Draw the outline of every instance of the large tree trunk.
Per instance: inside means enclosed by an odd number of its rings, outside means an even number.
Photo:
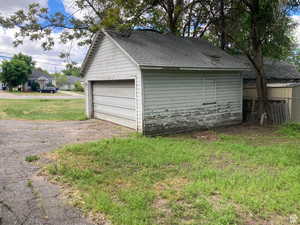
[[[224,7],[224,0],[220,0],[220,8],[221,24],[221,33],[220,46],[222,50],[225,50],[226,46],[225,28],[226,23],[225,22]]]
[[[267,113],[268,99],[267,87],[267,83],[265,77],[265,76],[262,47],[262,43],[260,39],[259,28],[259,1],[257,0],[253,0],[251,19],[251,38],[252,52],[253,58],[249,60],[251,61],[255,69],[256,73],[256,83],[258,102],[258,115],[259,119],[261,118],[263,114]]]

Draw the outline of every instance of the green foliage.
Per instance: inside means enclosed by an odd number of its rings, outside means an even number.
[[[289,137],[293,137],[300,138],[300,123],[288,123],[284,125],[283,124],[280,130],[280,133]]]
[[[10,61],[3,61],[1,66],[2,68],[1,76],[1,80],[8,85],[9,89],[12,90],[12,88],[23,84],[27,81],[28,77],[28,72],[30,72],[30,69],[26,63],[26,62],[23,61],[18,59],[13,59]]]
[[[83,86],[82,86],[80,81],[77,81],[75,84],[74,91],[83,92],[84,90]]]
[[[25,161],[28,162],[32,162],[36,161],[40,159],[38,156],[34,155],[29,155],[31,156],[26,156]]]
[[[55,73],[57,74],[52,74],[52,76],[54,76],[56,81],[56,85],[59,87],[64,85],[67,84],[68,80],[67,76],[61,73]]]
[[[294,50],[293,50],[287,59],[288,62],[295,65],[298,71],[300,72],[300,49],[298,48]]]
[[[66,182],[79,191],[80,200],[75,202],[85,210],[104,214],[106,218],[114,224],[130,225],[157,224],[243,224],[258,218],[263,223],[267,221],[280,220],[278,224],[285,224],[291,214],[300,215],[298,204],[300,200],[299,178],[300,172],[299,168],[300,158],[299,139],[282,137],[282,141],[276,134],[250,136],[246,133],[233,136],[220,135],[220,140],[216,142],[203,142],[186,138],[150,138],[138,136],[127,138],[102,140],[98,142],[71,145],[57,151],[58,161],[48,166],[49,173],[61,182]]]
[[[0,119],[16,119],[39,120],[85,120],[86,118],[84,111],[84,102],[82,99],[62,100],[35,99],[25,100],[8,100],[0,99]]]
[[[80,67],[78,67],[74,64],[67,64],[65,69],[63,70],[62,71],[63,74],[67,76],[73,76],[80,77]]]
[[[30,87],[31,85],[31,90],[34,91],[38,91],[40,88],[40,86],[38,82],[34,81],[32,81]]]
[[[12,59],[20,60],[25,62],[27,64],[28,68],[28,74],[31,74],[33,69],[35,65],[35,62],[33,61],[31,56],[25,55],[21,53],[17,54],[15,54]]]
[[[14,55],[12,59],[9,61],[4,61],[1,66],[2,68],[2,72],[0,75],[0,79],[9,86],[10,90],[12,90],[12,88],[23,84],[27,81],[28,77],[32,72],[35,63],[33,62],[31,57],[20,53],[15,55]]]

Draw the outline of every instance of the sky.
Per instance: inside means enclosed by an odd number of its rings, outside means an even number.
[[[0,26],[0,61],[3,60],[8,59],[15,54],[21,52],[24,54],[30,55],[36,63],[36,66],[43,68],[47,70],[52,73],[54,72],[58,72],[65,68],[66,61],[58,56],[65,49],[71,49],[71,60],[81,64],[84,58],[88,48],[88,46],[82,47],[77,46],[76,41],[65,44],[59,43],[59,38],[58,40],[59,33],[55,33],[54,36],[58,43],[54,47],[51,51],[44,51],[41,47],[41,41],[35,41],[25,40],[23,45],[19,45],[18,47],[14,47],[12,43],[14,40],[14,36],[17,29],[5,29]],[[67,15],[74,12],[74,10],[72,7],[72,0],[9,0],[4,4],[0,4],[0,14],[5,16],[11,14],[16,11],[20,9],[24,9],[31,3],[36,2],[40,3],[41,6],[49,8],[50,13],[61,12],[65,13]],[[74,15],[80,18],[80,15]]]
[[[19,47],[14,47],[12,43],[14,39],[15,29],[4,29],[0,27],[0,60],[8,59],[15,54],[21,52],[28,55],[32,56],[38,67],[42,67],[50,72],[58,72],[64,69],[66,62],[58,56],[63,49],[71,49],[71,60],[81,64],[84,58],[88,48],[88,46],[80,47],[74,42],[66,44],[59,43],[54,46],[53,50],[49,51],[44,51],[41,47],[40,41],[34,41],[25,40],[23,45],[17,46]],[[74,0],[10,0],[5,2],[5,4],[0,4],[0,14],[6,16],[4,15],[9,15],[16,11],[20,9],[24,9],[31,3],[36,2],[40,3],[41,6],[49,8],[50,13],[61,12],[67,15],[75,13],[75,9],[72,7]],[[295,31],[295,36],[297,41],[300,47],[300,12],[292,14],[292,18],[299,24]],[[83,14],[77,13],[73,16],[80,18]],[[59,33],[56,33],[54,36],[57,41],[58,39]]]

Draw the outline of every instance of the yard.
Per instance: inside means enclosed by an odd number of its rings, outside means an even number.
[[[49,99],[0,99],[0,119],[16,119],[39,120],[82,120],[86,119],[84,112],[84,99],[61,99],[57,100]]]
[[[48,155],[53,161],[45,167],[45,171],[51,179],[63,184],[72,197],[72,203],[88,214],[92,213],[95,220],[102,224],[138,225],[149,224],[260,224],[300,224],[300,125],[294,124],[276,128],[272,127],[264,128],[253,126],[240,126],[235,128],[219,129],[215,131],[202,132],[172,137],[161,137],[153,138],[138,136],[131,136],[127,138],[118,138],[68,146]]]

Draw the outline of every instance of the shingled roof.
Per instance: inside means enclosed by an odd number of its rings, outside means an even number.
[[[31,75],[29,75],[28,79],[31,80],[35,80],[41,77],[44,77],[48,79],[49,80],[53,80],[54,78],[49,75],[45,73],[40,70],[37,70],[35,69],[33,70]]]
[[[215,47],[206,40],[200,39],[178,37],[171,34],[162,34],[152,31],[137,30],[131,31],[129,35],[125,35],[114,31],[105,31],[103,30],[97,34],[82,66],[82,73],[85,70],[90,58],[93,56],[96,47],[103,37],[105,35],[109,37],[117,45],[138,65],[141,67],[155,67],[170,68],[191,69],[224,70],[244,70],[248,68],[248,66],[244,64],[238,59]]]
[[[277,81],[295,81],[300,80],[300,74],[297,69],[294,65],[286,62],[268,58],[264,58],[264,68],[267,80],[276,82]],[[242,72],[242,74],[246,80],[254,80],[256,79],[256,75],[255,70],[247,58],[245,57],[238,56],[237,58],[238,58],[251,68],[251,70],[246,71]]]

